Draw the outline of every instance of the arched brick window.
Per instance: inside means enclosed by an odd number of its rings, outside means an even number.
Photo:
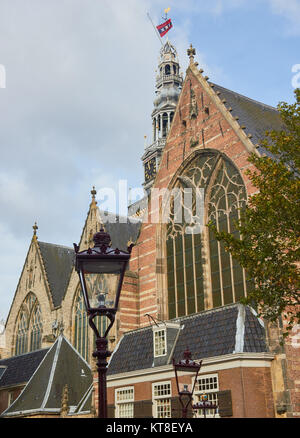
[[[182,189],[186,188],[193,189],[203,189],[204,208],[202,221],[204,225],[200,231],[195,227],[192,233],[190,223],[186,222],[184,213],[186,208],[183,203],[184,197],[182,195],[182,223],[177,223],[174,211],[174,200],[171,208],[170,221],[167,227],[167,239],[166,243],[167,263],[168,303],[169,319],[201,311],[208,307],[216,307],[235,302],[241,297],[245,296],[247,283],[245,272],[229,253],[225,252],[224,245],[216,240],[214,234],[205,226],[209,221],[213,221],[219,230],[229,231],[237,235],[234,226],[234,221],[239,217],[240,209],[245,206],[247,197],[245,187],[239,172],[231,161],[223,155],[214,151],[204,151],[198,154],[177,178],[174,188]],[[196,204],[193,196],[192,210],[189,214],[196,215]]]

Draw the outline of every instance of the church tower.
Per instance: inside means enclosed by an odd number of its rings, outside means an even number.
[[[152,143],[146,147],[142,159],[144,167],[144,181],[143,185],[146,192],[148,192],[152,186],[156,175],[169,130],[172,122],[182,86],[183,80],[182,75],[179,73],[180,69],[176,48],[167,40],[165,44],[161,47],[158,68],[158,74],[156,78],[156,88],[155,92],[156,96],[154,102],[154,109],[151,115],[152,119]]]

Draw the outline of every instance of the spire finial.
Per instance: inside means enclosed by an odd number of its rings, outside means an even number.
[[[95,199],[95,196],[97,193],[95,189],[95,187],[94,185],[92,191],[91,189],[92,198]]]
[[[196,51],[195,48],[193,48],[192,44],[190,44],[190,48],[187,51],[187,53],[190,59],[190,64],[193,64],[194,62],[194,56],[196,55]]]
[[[95,191],[95,186],[93,186],[93,189],[91,191],[92,196],[92,200],[91,205],[95,207],[97,203],[96,199],[95,201],[95,197],[97,193],[96,189]]]
[[[38,227],[36,221],[32,227],[34,231],[33,234],[33,239],[36,240],[37,240],[37,236],[36,234]]]

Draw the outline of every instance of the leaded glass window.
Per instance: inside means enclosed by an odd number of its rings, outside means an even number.
[[[75,305],[74,332],[74,346],[78,352],[82,355],[82,357],[88,360],[89,351],[88,332],[89,334],[88,327],[88,322],[87,315],[84,303],[84,300],[81,288],[78,289]]]
[[[181,222],[176,219],[175,207],[176,201],[171,198],[170,218],[167,228],[166,252],[167,258],[168,306],[170,319],[201,311],[208,307],[216,307],[235,302],[246,293],[246,285],[245,272],[231,255],[225,251],[224,245],[216,240],[213,233],[205,226],[209,221],[213,221],[218,229],[232,232],[238,236],[233,223],[239,218],[240,209],[244,207],[246,202],[246,190],[242,179],[238,171],[228,158],[218,153],[210,151],[204,151],[198,155],[184,170],[178,177],[174,187],[182,191],[189,189],[193,194],[191,206],[187,207],[184,194],[180,199],[182,203]],[[195,194],[197,190],[202,190],[203,202],[202,210],[197,209],[197,204]],[[203,225],[201,229],[197,226],[191,227],[191,216]]]
[[[88,318],[86,310],[84,303],[84,300],[81,288],[79,288],[77,294],[75,302],[74,311],[74,340],[73,344],[76,349],[82,356],[86,361],[89,361],[89,354],[91,346],[95,346],[95,336],[92,330],[89,329]],[[96,316],[93,321],[96,326],[98,330],[100,335],[103,336],[106,330],[108,325],[108,321],[106,316]],[[91,337],[91,340],[88,338]]]
[[[15,354],[18,355],[23,354],[29,351],[34,351],[41,348],[42,344],[42,316],[40,306],[36,297],[31,291],[26,297],[21,307],[18,318],[16,336],[15,350]]]
[[[37,304],[34,309],[31,320],[30,344],[30,351],[33,351],[41,348],[42,334],[42,327],[41,310],[39,305]]]
[[[25,309],[23,309],[20,314],[16,337],[16,342],[15,353],[16,355],[20,355],[26,353],[28,350],[28,316]]]

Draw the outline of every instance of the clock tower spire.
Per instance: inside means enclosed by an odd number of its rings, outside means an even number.
[[[151,115],[152,119],[152,143],[146,146],[142,159],[145,171],[144,176],[145,180],[143,184],[145,190],[148,192],[153,184],[154,180],[161,158],[163,149],[165,145],[167,136],[172,122],[182,86],[183,80],[182,75],[179,73],[180,67],[175,47],[167,40],[160,51],[158,70],[158,74],[156,78],[156,86],[154,104],[154,108]]]

